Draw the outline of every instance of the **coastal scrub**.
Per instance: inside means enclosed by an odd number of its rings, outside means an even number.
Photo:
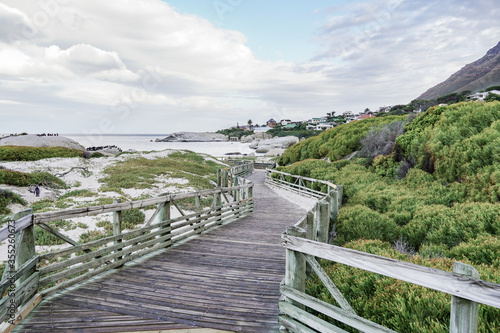
[[[189,151],[174,152],[165,157],[150,159],[143,157],[131,158],[123,162],[107,167],[103,172],[107,175],[99,180],[103,185],[100,190],[107,191],[115,191],[120,193],[122,189],[133,188],[139,189],[152,188],[156,186],[158,176],[167,176],[172,179],[188,179],[188,184],[183,186],[188,186],[200,189],[208,189],[213,188],[215,183],[217,170],[221,165],[216,162],[201,155]],[[179,183],[178,186],[184,185]]]
[[[58,157],[63,158],[80,157],[84,156],[83,150],[79,150],[61,147],[39,147],[17,146],[0,146],[0,161],[35,161],[48,158],[53,158]]]

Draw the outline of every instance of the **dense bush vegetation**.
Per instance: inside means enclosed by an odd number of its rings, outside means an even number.
[[[68,186],[61,179],[50,174],[45,172],[41,172],[27,173],[20,172],[4,169],[0,169],[0,184],[4,184],[22,187],[24,187],[36,184],[45,186],[59,188],[57,187],[65,188]]]
[[[65,158],[72,157],[83,157],[83,151],[72,149],[60,147],[36,147],[14,146],[0,146],[0,161],[36,161],[41,159],[59,157]]]
[[[307,124],[304,123],[299,125],[294,128],[286,128],[280,125],[276,126],[276,127],[271,129],[266,132],[274,137],[296,136],[300,139],[304,138],[308,138],[316,136],[323,132],[316,130],[307,130],[306,128]]]
[[[254,131],[252,130],[247,130],[243,128],[230,128],[228,129],[219,130],[215,133],[223,134],[226,135],[230,137],[238,137],[239,139],[243,136],[246,136],[254,134]]]
[[[327,180],[344,185],[343,207],[340,211],[335,225],[337,236],[333,243],[359,250],[450,271],[453,261],[458,260],[476,267],[484,280],[500,283],[500,157],[500,102],[487,103],[469,102],[432,108],[405,126],[404,133],[395,139],[396,144],[392,149],[388,148],[395,138],[385,139],[381,133],[396,133],[383,124],[373,123],[374,129],[365,129],[361,138],[356,123],[341,126],[342,132],[331,131],[328,144],[324,136],[321,144],[313,138],[299,149],[295,145],[280,162],[289,163],[310,155],[318,146],[333,148],[312,159],[306,159],[278,169],[308,177]],[[323,264],[345,294],[358,314],[399,331],[410,332],[448,332],[449,318],[449,296],[422,288],[336,264],[324,262]],[[498,332],[500,328],[500,310],[485,306],[480,306],[480,332]],[[308,290],[315,296],[331,302],[322,284],[314,277],[308,283]],[[340,159],[344,154],[353,149],[367,151],[364,158]],[[357,145],[349,140],[355,136],[360,141]],[[328,155],[333,162],[318,159]],[[347,148],[337,146],[343,143],[351,145]],[[411,258],[401,253],[415,254]],[[345,139],[341,135],[350,137]]]
[[[406,116],[390,116],[379,118],[371,118],[361,121],[357,121],[337,126],[332,129],[326,131],[317,136],[305,140],[294,145],[285,151],[279,160],[279,165],[285,165],[310,158],[317,159],[327,158],[333,161],[340,159],[360,149],[361,148],[360,139],[366,136],[367,133],[374,128],[377,128],[389,123],[406,119]]]

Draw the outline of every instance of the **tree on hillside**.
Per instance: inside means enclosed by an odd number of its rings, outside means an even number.
[[[485,90],[486,92],[494,90],[500,90],[500,86],[498,85],[494,85],[496,86],[491,86],[489,87]]]
[[[251,119],[249,119],[247,123],[249,127],[250,130],[252,127],[252,123],[253,123]]]
[[[489,102],[496,101],[500,101],[500,95],[494,93],[490,93],[484,100],[484,101]]]

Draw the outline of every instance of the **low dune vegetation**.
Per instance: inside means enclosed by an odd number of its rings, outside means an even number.
[[[344,185],[343,206],[334,227],[333,244],[435,268],[451,271],[453,262],[458,261],[475,266],[484,280],[500,283],[500,114],[500,102],[467,102],[432,108],[415,118],[395,117],[374,118],[342,125],[292,147],[281,157],[279,170],[303,176],[327,180]],[[413,285],[329,262],[323,261],[323,265],[359,315],[401,332],[444,332],[449,330],[449,296]],[[500,332],[500,309],[480,305],[480,332]],[[317,278],[312,277],[308,282],[308,292],[326,301],[334,302]],[[348,160],[343,159],[354,152],[358,152]]]
[[[62,158],[79,157],[83,157],[85,153],[81,150],[79,150],[61,147],[38,147],[16,146],[0,146],[0,161],[35,161],[48,158],[54,158],[58,157]]]

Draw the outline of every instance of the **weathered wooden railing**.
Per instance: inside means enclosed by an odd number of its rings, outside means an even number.
[[[221,176],[219,177],[223,178],[225,177],[229,180],[234,178],[235,177],[243,177],[247,175],[252,173],[254,170],[254,162],[250,162],[246,161],[246,162],[236,165],[230,168],[221,169],[220,172]]]
[[[264,169],[271,168],[271,169],[276,167],[276,162],[255,162],[254,160],[253,165],[253,167],[256,169]],[[248,160],[242,159],[226,159],[225,161],[232,164],[237,165],[244,164],[248,163]]]
[[[8,226],[0,229],[0,242],[9,241],[9,258],[0,285],[0,323],[9,320],[0,329],[5,331],[18,324],[25,316],[43,297],[107,271],[121,266],[130,261],[160,249],[169,247],[183,240],[244,216],[253,211],[253,184],[241,177],[253,172],[252,164],[222,170],[218,174],[218,185],[216,189],[179,194],[174,194],[143,200],[87,207],[35,214],[30,210],[19,213],[9,222]],[[80,244],[55,230],[45,223],[52,221],[84,216],[96,215],[104,213],[113,213],[113,236],[108,237]],[[122,233],[121,212],[130,209],[142,208],[156,206],[156,210],[152,217],[140,228]],[[37,254],[35,248],[34,227],[40,227],[72,245],[49,253]],[[180,208],[177,201],[189,198],[195,198],[195,212],[187,214]],[[202,208],[200,203],[203,196],[213,199],[210,207]],[[177,218],[170,218],[171,205],[177,208],[181,215]],[[232,180],[228,187],[228,179]]]
[[[379,256],[327,244],[330,224],[336,217],[341,198],[335,185],[329,184],[328,194],[322,198],[310,212],[293,226],[289,227],[283,235],[283,245],[286,249],[286,274],[280,289],[282,296],[279,303],[280,313],[279,320],[284,330],[291,332],[347,332],[305,310],[310,309],[362,332],[396,332],[357,315],[344,297],[319,264],[315,258],[321,258],[397,279],[446,293],[451,295],[450,333],[476,333],[478,325],[478,303],[500,308],[500,285],[479,279],[479,273],[474,267],[457,262],[453,265],[453,273]],[[313,272],[318,276],[340,306],[338,307],[319,300],[305,293],[305,286],[307,275]],[[307,191],[294,182],[290,189],[296,191],[298,187],[301,193]],[[287,184],[293,176],[280,172],[281,177],[287,177]],[[268,170],[268,178],[276,171]],[[282,179],[281,187],[288,187]]]
[[[295,192],[301,195],[317,198],[322,198],[333,189],[338,188],[342,196],[342,186],[335,185],[327,181],[295,175],[271,169],[266,169],[266,178],[265,182],[270,185],[278,187]]]

